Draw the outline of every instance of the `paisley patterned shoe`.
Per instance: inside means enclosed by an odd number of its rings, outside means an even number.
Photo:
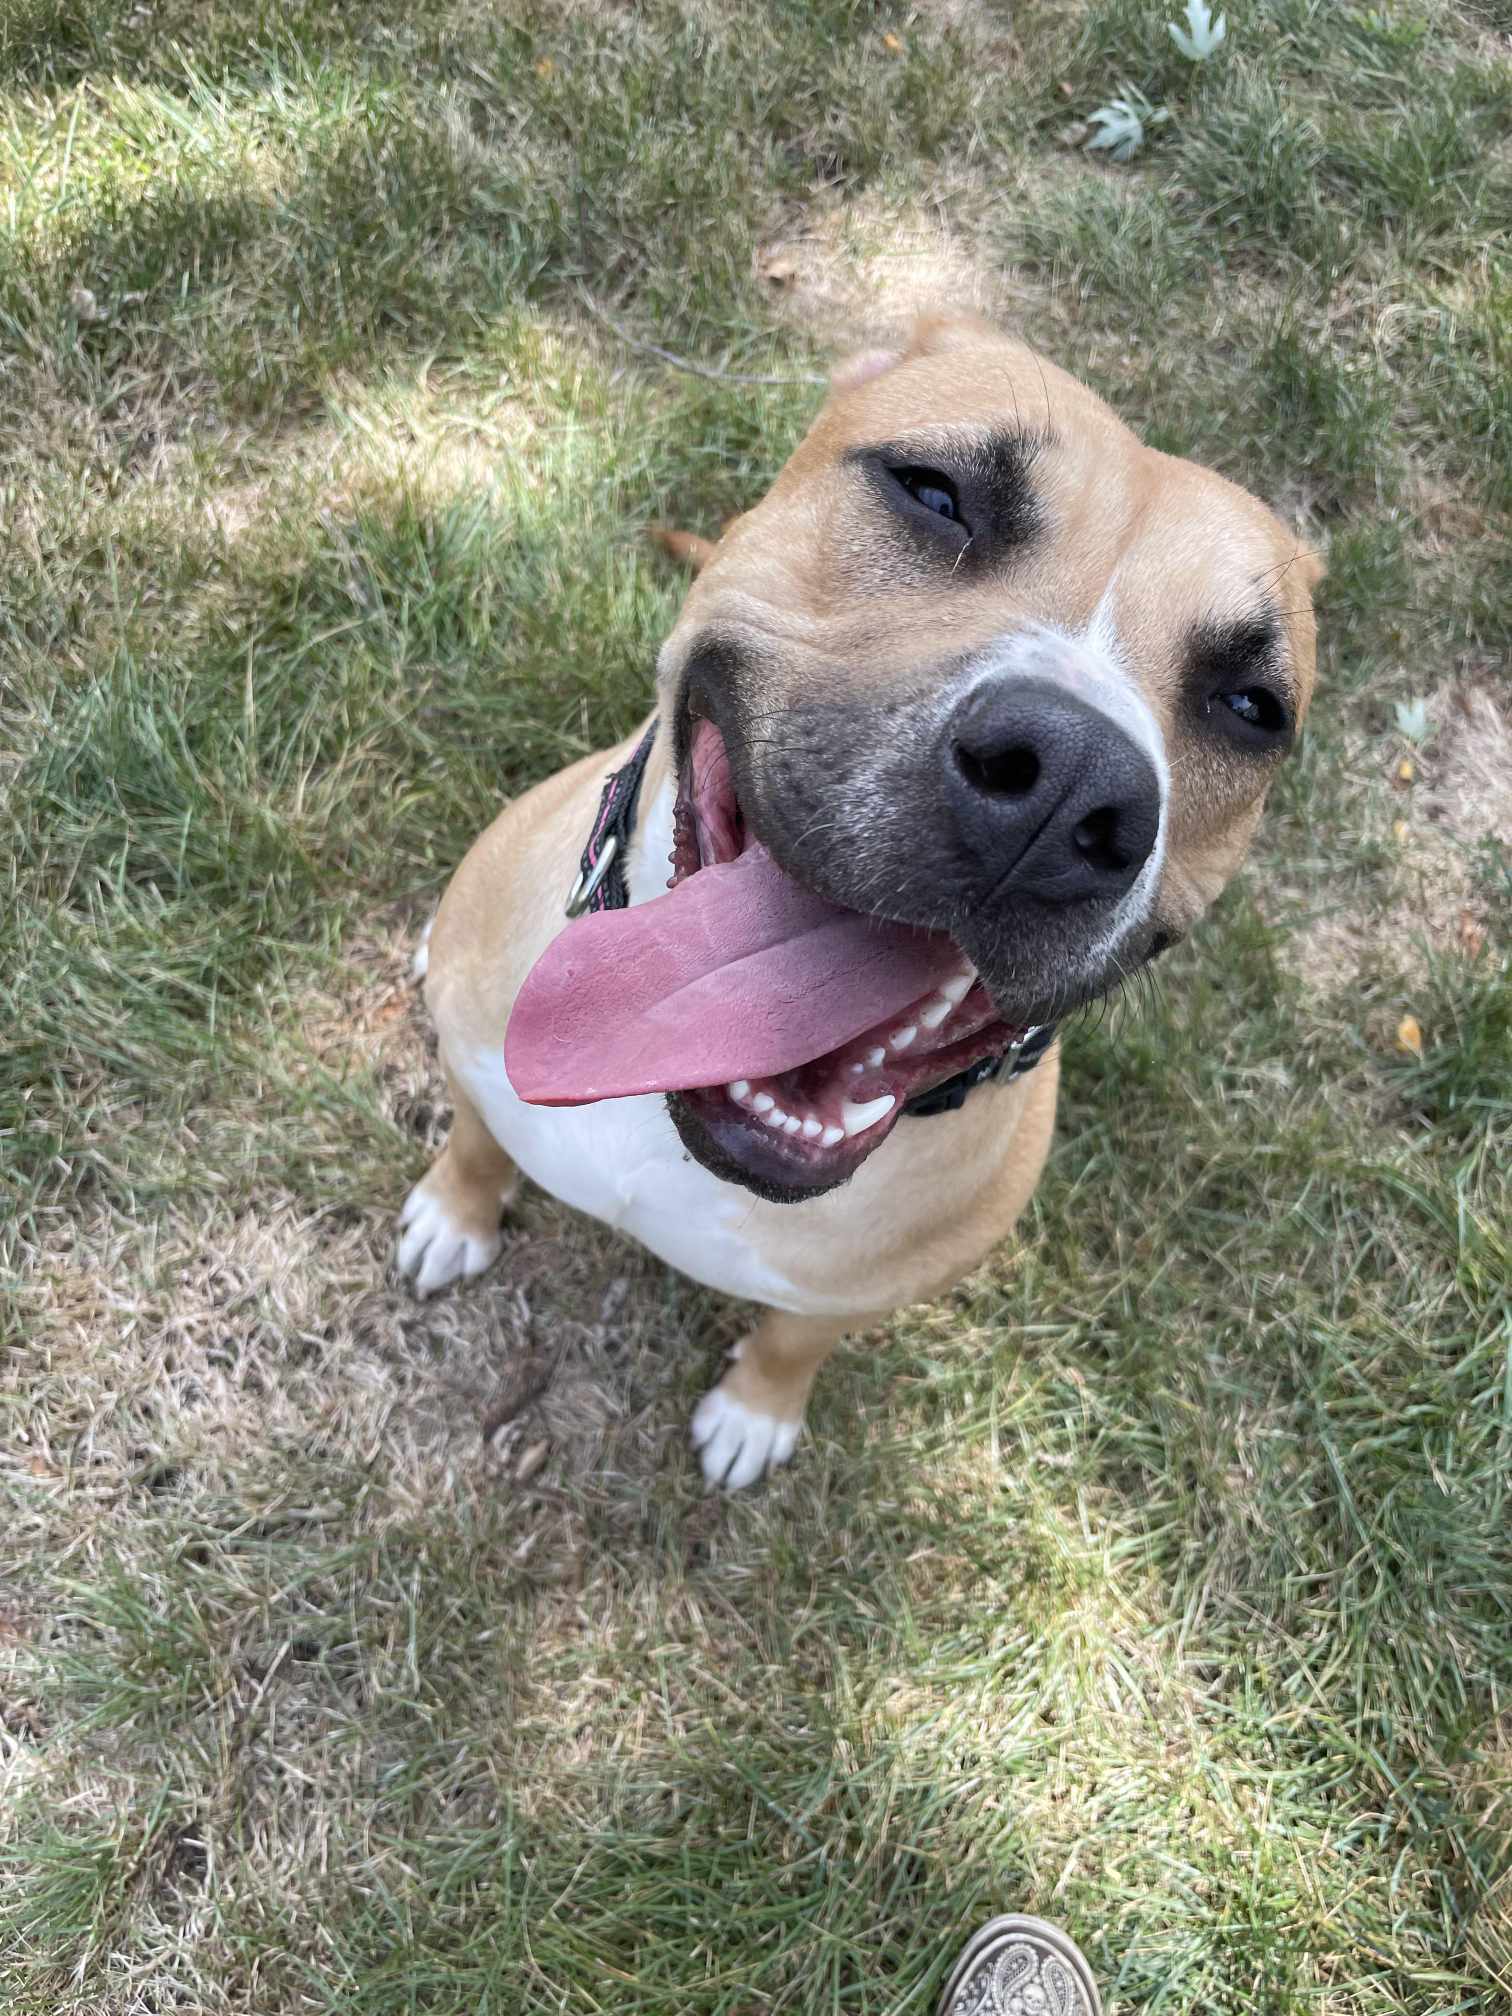
[[[948,1983],[940,2007],[940,2016],[1103,2016],[1100,1995],[1085,1957],[1066,1934],[1044,1920],[1026,1916],[1004,1916],[993,1920],[976,1933],[963,1952]]]

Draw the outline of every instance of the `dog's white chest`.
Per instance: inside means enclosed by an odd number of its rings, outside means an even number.
[[[802,1313],[821,1313],[825,1299],[805,1295],[762,1259],[751,1240],[754,1199],[718,1179],[687,1155],[658,1095],[629,1098],[570,1108],[531,1107],[519,1099],[508,1081],[501,1052],[477,1052],[467,1059],[462,1074],[467,1090],[494,1137],[532,1180],[566,1203],[631,1236],[682,1273],[720,1292]]]

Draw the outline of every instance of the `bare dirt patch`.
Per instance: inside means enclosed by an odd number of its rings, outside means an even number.
[[[1318,916],[1289,938],[1283,955],[1310,991],[1323,996],[1353,980],[1385,948],[1408,980],[1422,976],[1431,957],[1448,953],[1476,956],[1486,943],[1490,922],[1474,876],[1478,852],[1488,841],[1512,850],[1512,704],[1490,684],[1490,667],[1479,666],[1437,688],[1426,702],[1428,730],[1415,745],[1399,738],[1378,738],[1349,750],[1346,760],[1376,772],[1375,787],[1361,792],[1358,803],[1365,824],[1389,829],[1393,863],[1376,905]]]
[[[1011,325],[1040,303],[1038,291],[993,257],[985,241],[971,230],[919,209],[897,217],[876,202],[818,205],[768,236],[754,249],[752,270],[776,318],[833,347],[894,343],[904,337],[918,315],[945,307],[973,310]]]
[[[522,1463],[539,1487],[611,1471],[648,1479],[660,1465],[667,1436],[681,1429],[680,1409],[661,1401],[667,1383],[681,1385],[709,1353],[696,1339],[709,1314],[701,1298],[632,1246],[527,1187],[506,1228],[505,1255],[485,1277],[422,1304],[388,1272],[393,1221],[410,1178],[396,1172],[392,1196],[372,1199],[364,1241],[365,1279],[342,1324],[360,1358],[374,1360],[405,1387],[411,1461],[423,1468],[460,1461],[489,1475],[517,1475]],[[339,997],[317,996],[305,1003],[300,1023],[312,1058],[328,1069],[357,1070],[377,1083],[391,1117],[432,1155],[445,1141],[451,1115],[420,993],[410,974],[410,937],[394,933],[353,949],[353,985]]]

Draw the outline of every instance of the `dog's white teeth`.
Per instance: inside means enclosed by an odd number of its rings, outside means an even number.
[[[959,1005],[970,991],[975,982],[976,975],[973,970],[968,969],[944,984],[939,991],[952,1006]]]
[[[810,1140],[819,1139],[823,1131],[821,1124],[812,1114],[804,1118],[802,1125],[802,1131],[805,1138]]]
[[[881,1047],[875,1047],[867,1053],[864,1061],[866,1066],[877,1068],[885,1061],[886,1053],[885,1049]],[[862,1067],[856,1066],[852,1070],[858,1070]]]
[[[894,1095],[883,1095],[878,1098],[861,1104],[846,1100],[842,1100],[841,1113],[844,1134],[848,1137],[854,1137],[874,1124],[890,1112],[896,1103]]]
[[[749,1099],[751,1090],[750,1082],[742,1079],[727,1084],[727,1094],[731,1100],[740,1103]]]
[[[775,1107],[775,1101],[771,1095],[763,1092],[755,1095],[752,1104],[756,1112],[764,1116],[771,1112]]]
[[[856,1061],[849,1066],[850,1075],[861,1075],[867,1067],[864,1061]]]
[[[889,1039],[889,1046],[896,1051],[907,1049],[916,1039],[918,1032],[917,1025],[908,1025],[893,1031]]]
[[[845,1130],[841,1127],[831,1125],[824,1128],[821,1138],[821,1145],[825,1147],[832,1147],[845,1138]]]
[[[942,994],[933,998],[928,1006],[918,1015],[919,1024],[927,1030],[933,1030],[939,1027],[951,1012],[954,1004]]]
[[[782,1109],[776,1107],[774,1103],[771,1111],[764,1113],[762,1117],[765,1124],[775,1130],[781,1130],[785,1127],[788,1117]]]
[[[795,1135],[799,1132],[802,1123],[797,1116],[787,1116],[783,1122],[784,1130],[788,1135]]]

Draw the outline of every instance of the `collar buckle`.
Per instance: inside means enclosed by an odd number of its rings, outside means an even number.
[[[1003,1083],[1025,1074],[1039,1059],[1054,1037],[1054,1025],[1036,1025],[1027,1026],[1018,1032],[1007,1045],[992,1075],[995,1082]]]
[[[1029,1042],[1038,1032],[1040,1025],[1028,1025],[1020,1030],[1010,1039],[1001,1056],[995,1076],[1001,1077],[1006,1072],[1011,1072],[1020,1054]]]

